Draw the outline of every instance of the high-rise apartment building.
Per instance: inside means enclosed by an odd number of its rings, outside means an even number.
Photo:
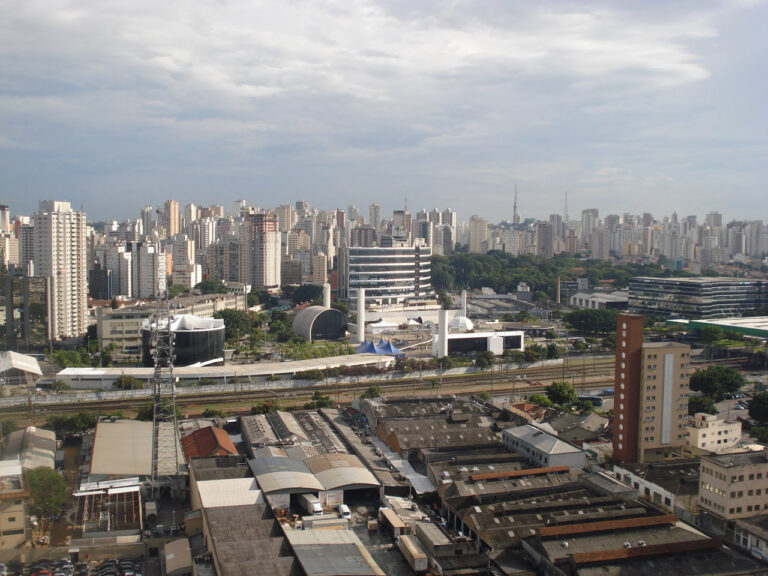
[[[166,236],[170,238],[176,235],[180,230],[180,218],[178,201],[173,200],[166,200],[164,208],[164,225],[166,229]]]
[[[369,223],[373,228],[377,229],[381,224],[381,207],[379,203],[375,202],[369,206]]]
[[[554,239],[555,237],[553,227],[551,223],[542,221],[537,223],[536,230],[536,239],[537,255],[547,258],[553,257],[554,253]]]
[[[483,253],[487,251],[488,229],[488,224],[486,220],[476,215],[471,216],[469,221],[468,236],[469,252],[474,253]]]
[[[643,343],[643,316],[620,313],[617,317],[615,370],[615,421],[613,443],[614,458],[623,463],[642,462],[664,458],[683,451],[686,444],[686,437],[690,366],[690,347],[675,343]]]
[[[88,289],[87,283],[86,226],[85,213],[72,210],[70,202],[50,201],[40,201],[38,212],[33,215],[34,247],[33,256],[35,277],[51,277],[51,310],[50,314],[51,334],[53,339],[76,337],[86,332],[86,326]]]
[[[144,236],[150,235],[154,227],[154,208],[151,206],[146,206],[142,208],[141,212],[142,232]]]
[[[258,213],[249,215],[242,229],[244,234],[244,246],[243,253],[245,260],[243,270],[247,272],[248,283],[254,286],[270,290],[280,289],[281,279],[281,236],[279,228],[279,221],[277,216]]]

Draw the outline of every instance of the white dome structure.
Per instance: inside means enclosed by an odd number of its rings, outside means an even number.
[[[473,322],[465,316],[455,316],[450,322],[448,326],[450,332],[465,332],[472,331],[474,328]]]

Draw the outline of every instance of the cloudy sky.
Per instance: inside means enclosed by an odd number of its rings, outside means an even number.
[[[511,1],[347,0],[272,2],[257,0],[178,1],[0,0],[0,203],[10,204],[12,213],[32,213],[40,199],[63,199],[85,209],[90,220],[137,217],[140,207],[173,198],[182,203],[231,205],[238,197],[265,208],[301,199],[323,209],[355,203],[366,215],[369,203],[379,200],[385,214],[407,202],[409,209],[453,207],[463,220],[476,213],[495,221],[511,217],[514,185],[518,187],[520,211],[524,217],[563,213],[566,190],[571,218],[590,206],[606,213],[698,214],[719,210],[727,218],[768,218],[768,124],[765,111],[768,79],[768,4],[757,0],[606,1],[516,2]]]

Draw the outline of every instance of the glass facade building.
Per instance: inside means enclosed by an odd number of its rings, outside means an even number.
[[[435,294],[431,284],[431,246],[416,243],[412,245],[397,242],[394,246],[380,247],[346,247],[341,266],[341,297],[356,305],[358,288],[365,288],[367,301],[372,304],[385,305],[400,305],[409,301],[434,298]]]
[[[709,277],[689,278],[668,278],[636,277],[629,280],[629,308],[631,312],[647,315],[658,315],[688,318],[723,317],[739,316],[746,311],[758,309],[768,304],[768,282],[754,279]]]
[[[0,278],[0,337],[5,349],[22,353],[43,352],[50,346],[50,324],[51,296],[50,277],[17,277],[4,273]]]

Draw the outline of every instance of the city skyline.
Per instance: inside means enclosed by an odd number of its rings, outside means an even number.
[[[519,213],[540,219],[563,211],[566,190],[571,217],[590,207],[602,213],[704,214],[727,207],[723,219],[763,219],[767,121],[758,111],[765,92],[762,58],[766,42],[760,26],[768,10],[764,1],[627,4],[593,2],[569,5],[443,4],[368,3],[340,6],[317,2],[292,7],[234,2],[214,7],[201,4],[99,8],[12,3],[0,28],[4,65],[0,78],[0,107],[5,121],[0,141],[0,198],[18,214],[33,214],[40,198],[64,198],[94,221],[135,217],[141,206],[175,198],[179,203],[220,204],[228,208],[237,197],[267,208],[301,197],[319,208],[381,202],[383,215],[408,203],[411,209],[451,206],[465,220],[475,213],[490,221],[511,219],[515,184],[519,192]]]

